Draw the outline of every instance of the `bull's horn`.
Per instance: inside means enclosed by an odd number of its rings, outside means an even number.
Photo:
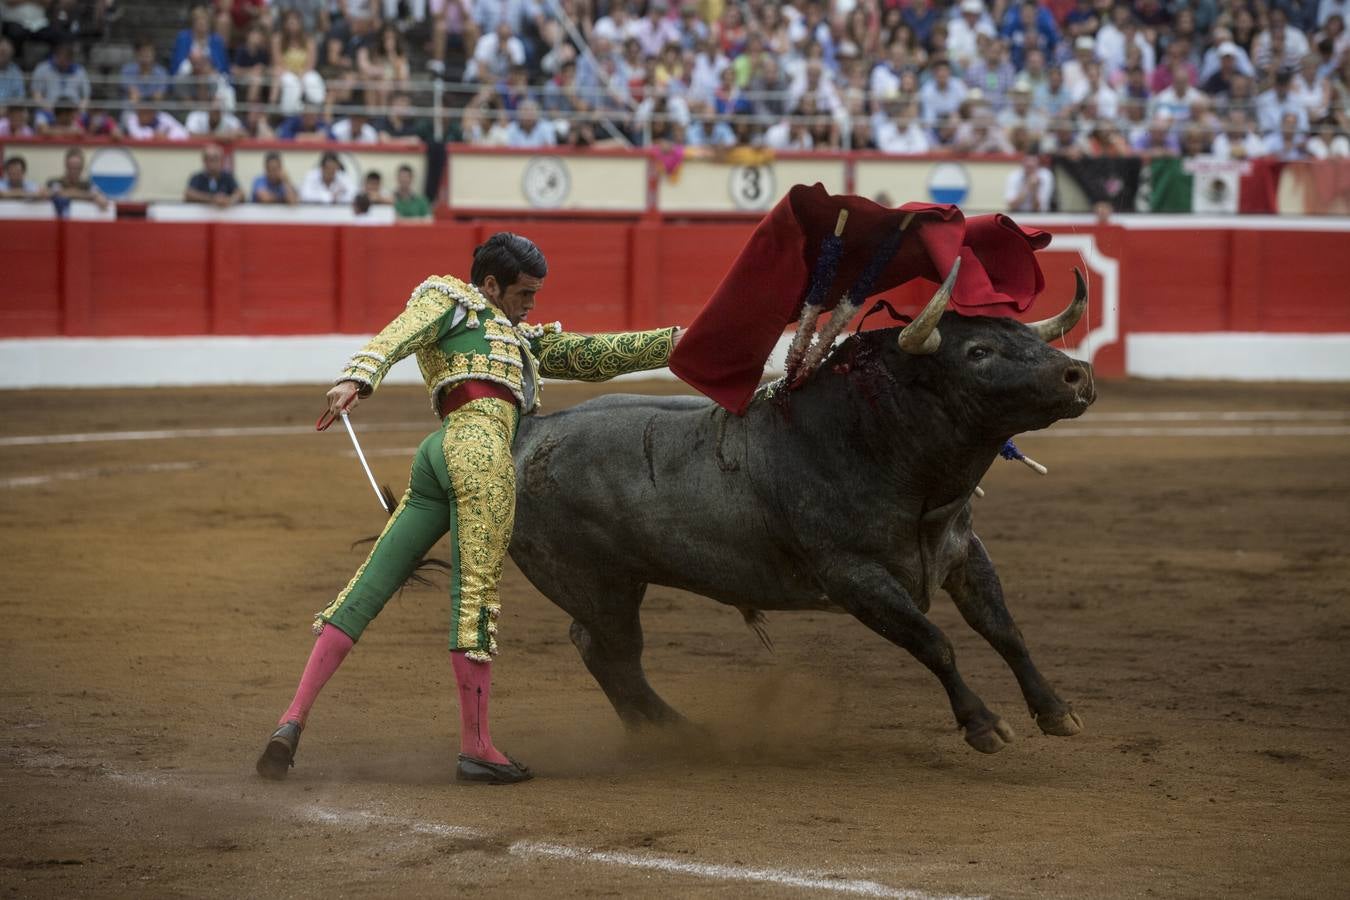
[[[1073,299],[1064,310],[1052,318],[1027,324],[1046,342],[1050,343],[1063,337],[1077,324],[1087,306],[1087,284],[1081,271],[1075,266],[1074,271],[1076,279],[1076,291]]]
[[[944,282],[926,306],[914,320],[903,329],[898,338],[900,348],[908,353],[919,355],[934,353],[940,347],[941,337],[937,325],[945,310],[951,295],[960,267],[959,256],[954,262],[949,274]]]

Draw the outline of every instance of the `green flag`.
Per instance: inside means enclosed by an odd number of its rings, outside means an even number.
[[[1150,198],[1149,208],[1153,212],[1188,212],[1192,211],[1193,185],[1193,176],[1184,171],[1181,159],[1176,157],[1162,157],[1151,160],[1149,164]]]

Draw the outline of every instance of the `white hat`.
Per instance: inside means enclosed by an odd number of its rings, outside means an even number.
[[[980,15],[984,13],[985,9],[984,3],[980,0],[962,0],[959,7],[961,13],[970,13]]]
[[[1236,57],[1240,55],[1239,47],[1232,41],[1225,41],[1220,43],[1217,49],[1217,55],[1220,59],[1225,56],[1231,55]]]
[[[1085,35],[1081,35],[1076,40],[1074,45],[1076,49],[1082,49],[1095,50],[1095,41],[1091,36]]]

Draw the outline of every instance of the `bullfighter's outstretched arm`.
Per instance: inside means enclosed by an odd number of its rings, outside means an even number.
[[[676,328],[670,327],[655,330],[591,335],[560,332],[545,333],[531,341],[531,348],[539,364],[539,372],[544,377],[596,382],[606,380],[621,374],[659,368],[667,365],[674,344]]]

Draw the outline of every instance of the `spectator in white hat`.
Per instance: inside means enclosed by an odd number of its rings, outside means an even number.
[[[1245,50],[1233,41],[1231,30],[1220,26],[1214,29],[1212,36],[1214,43],[1203,55],[1200,71],[1202,85],[1223,68],[1225,56],[1233,58],[1228,64],[1236,72],[1253,79],[1256,74],[1255,69],[1249,56]]]
[[[1061,66],[1065,86],[1072,96],[1081,96],[1085,88],[1087,79],[1086,72],[1087,65],[1096,61],[1096,42],[1091,36],[1083,35],[1074,40],[1074,56]]]
[[[1230,92],[1235,77],[1246,75],[1241,69],[1241,61],[1245,55],[1237,45],[1231,41],[1226,41],[1206,53],[1206,61],[1202,67],[1202,75],[1201,90],[1212,96],[1226,95]],[[1208,61],[1210,53],[1214,53],[1217,67],[1210,71]],[[1249,59],[1246,64],[1250,70],[1251,66]]]
[[[1009,105],[997,114],[997,122],[1010,135],[1016,128],[1023,128],[1030,135],[1040,135],[1045,129],[1048,119],[1048,115],[1032,106],[1032,88],[1030,80],[1021,74],[1015,80],[1009,94]]]
[[[983,34],[991,38],[998,36],[992,20],[987,14],[982,0],[961,0],[957,13],[948,23],[948,37],[945,45],[948,56],[955,64],[963,68],[977,56],[978,50],[977,34]]]

